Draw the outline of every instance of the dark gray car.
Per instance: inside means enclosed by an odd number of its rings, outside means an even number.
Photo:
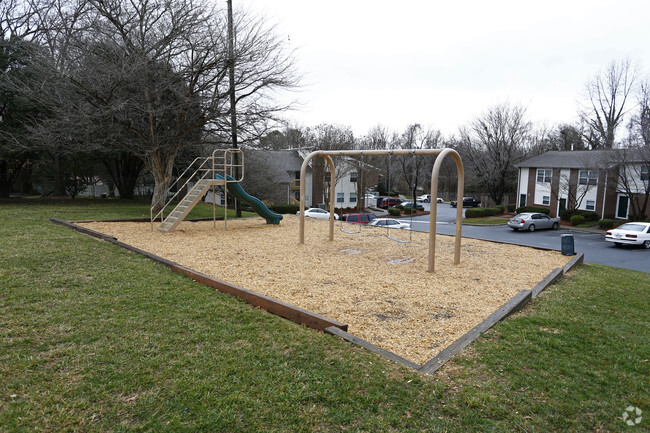
[[[543,213],[521,213],[508,220],[507,225],[514,230],[523,230],[534,231],[538,229],[552,229],[557,230],[560,226],[560,218],[551,218],[547,215]]]

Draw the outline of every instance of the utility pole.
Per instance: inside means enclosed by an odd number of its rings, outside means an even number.
[[[238,149],[237,132],[236,103],[235,86],[235,81],[234,38],[233,19],[232,0],[227,0],[228,14],[228,58],[229,88],[230,104],[231,126],[232,149]],[[239,200],[235,200],[236,212],[237,217],[242,217],[241,204]],[[234,163],[238,165],[239,161],[238,156],[234,155]],[[236,168],[234,177],[239,178],[239,169]]]

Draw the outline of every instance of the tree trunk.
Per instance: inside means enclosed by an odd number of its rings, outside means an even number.
[[[175,155],[169,155],[166,162],[162,161],[162,158],[158,151],[153,154],[150,161],[151,166],[149,169],[154,178],[154,189],[152,199],[152,204],[154,215],[161,210],[165,204],[166,200],[162,200],[165,193],[171,184]]]

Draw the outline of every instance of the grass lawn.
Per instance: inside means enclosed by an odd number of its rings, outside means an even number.
[[[646,431],[650,425],[649,364],[650,274],[586,264],[536,299],[521,312],[499,324],[434,376],[421,376],[349,344],[253,308],[244,303],[200,285],[142,257],[49,222],[48,218],[77,219],[137,218],[149,216],[147,203],[100,200],[50,201],[36,200],[18,204],[0,203],[0,431],[168,431],[287,432],[338,431],[495,431],[499,432],[600,431]],[[644,410],[641,424],[628,428],[621,417],[629,405]]]
[[[476,218],[463,218],[463,224],[484,225],[503,225],[507,224],[508,220],[507,218],[480,217]]]

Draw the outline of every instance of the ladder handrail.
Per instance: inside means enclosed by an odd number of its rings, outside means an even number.
[[[204,158],[196,157],[192,162],[183,172],[170,186],[161,196],[161,198],[151,207],[150,211],[151,217],[151,221],[153,221],[163,214],[164,211],[169,205],[178,195],[189,182],[193,179],[196,174],[203,166],[207,162],[209,158]],[[164,205],[158,213],[153,217],[153,210],[170,192],[178,183],[189,170],[197,161],[203,159],[203,161],[199,167],[186,181],[172,196]],[[206,173],[200,180],[201,180],[207,175],[207,171]]]
[[[188,184],[196,179],[196,184],[208,177],[213,178],[216,173],[223,173],[224,183],[240,182],[243,178],[244,174],[244,155],[241,149],[229,149],[215,149],[210,157],[196,157],[183,172],[150,208],[150,219],[151,223],[159,217],[164,221],[164,212],[171,203]],[[157,213],[153,216],[153,211],[161,202],[167,198],[171,191],[199,160],[201,162],[198,167],[165,203]],[[240,174],[236,179],[233,175],[233,168],[241,168]],[[241,156],[237,164],[233,162],[235,154]],[[200,177],[199,172],[204,172]],[[229,175],[231,179],[228,179]]]

